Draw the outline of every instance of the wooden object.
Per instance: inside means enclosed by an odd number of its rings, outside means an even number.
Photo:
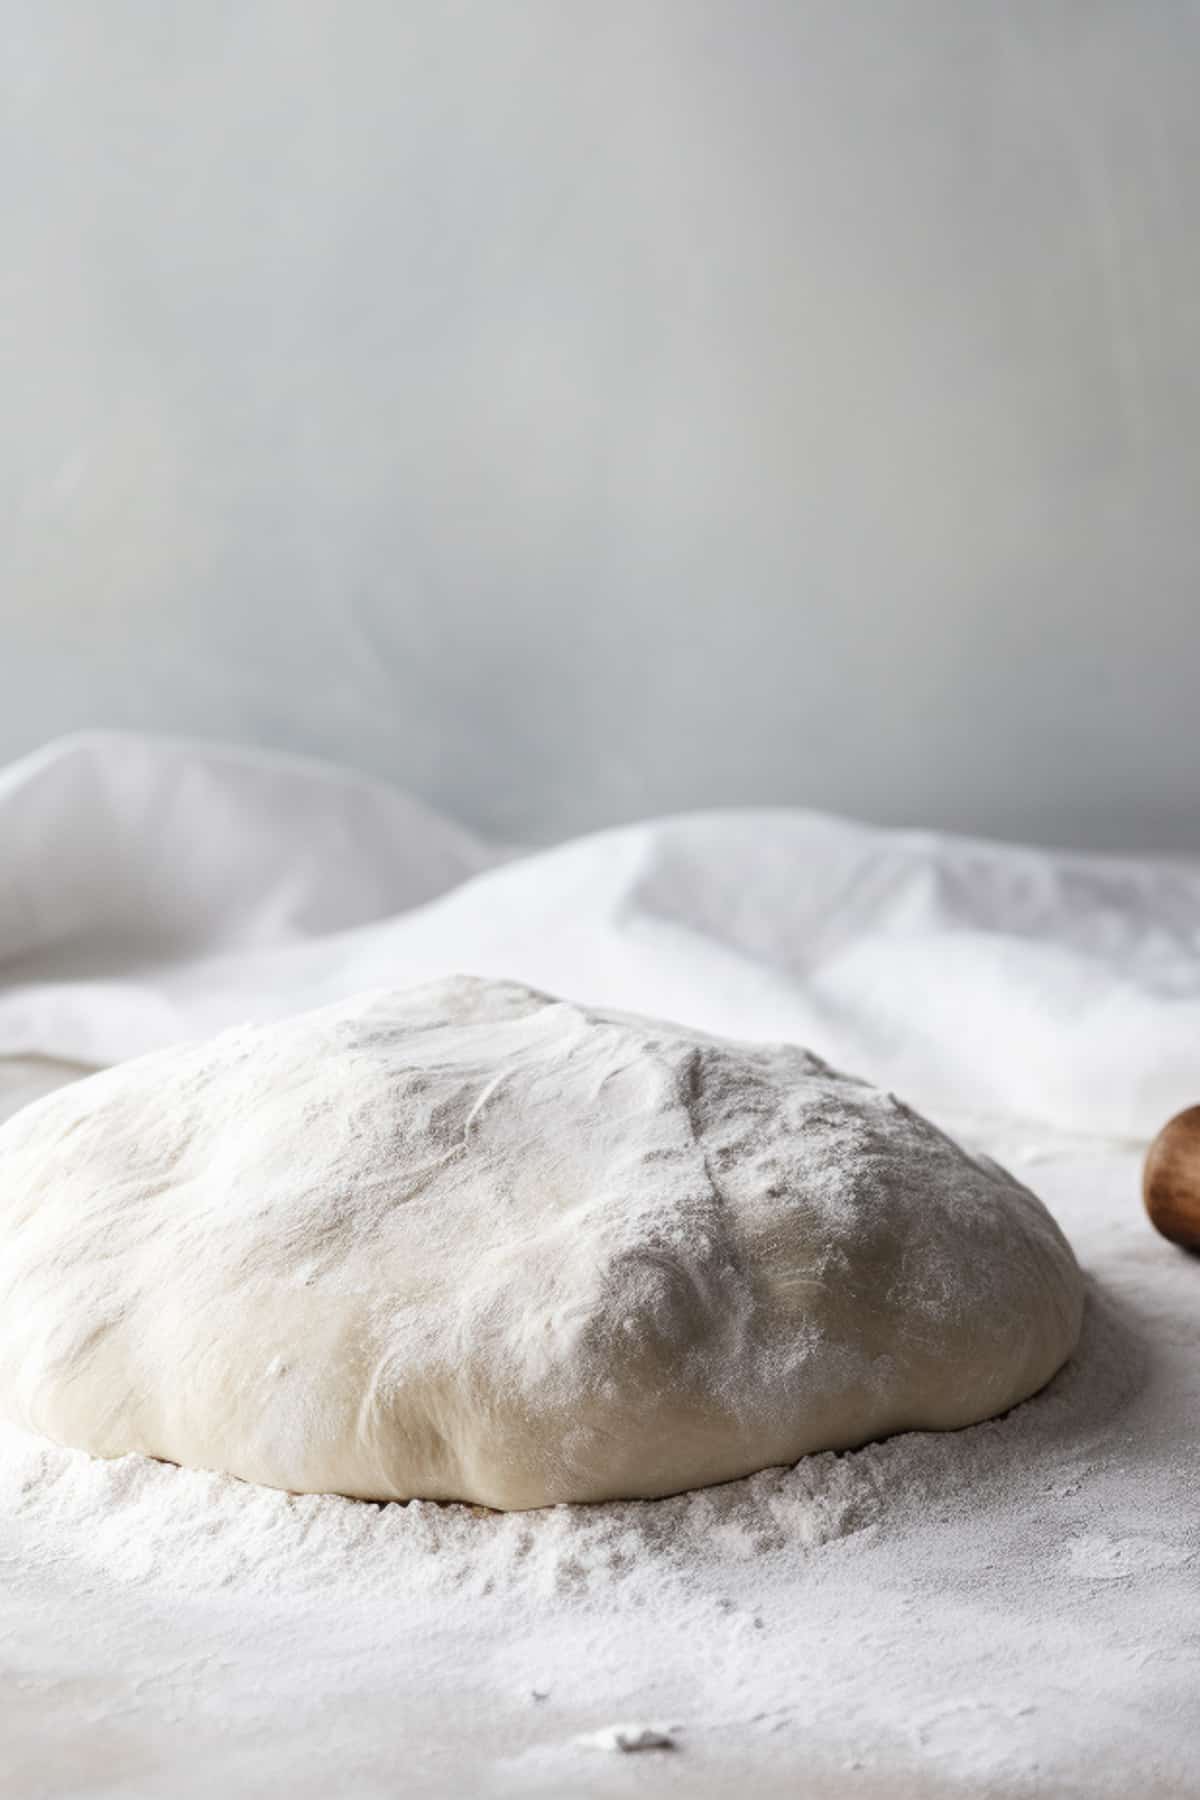
[[[1146,1209],[1152,1223],[1163,1236],[1191,1251],[1200,1254],[1200,1104],[1185,1110],[1168,1121],[1150,1146],[1144,1167],[1143,1194]]]

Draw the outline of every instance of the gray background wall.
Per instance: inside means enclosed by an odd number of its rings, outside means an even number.
[[[84,724],[158,728],[301,748],[387,775],[477,825],[543,837],[645,813],[709,804],[781,801],[1067,844],[1199,849],[1196,617],[1200,424],[1200,9],[1171,0],[862,0],[235,0],[3,0],[0,490],[0,757]]]

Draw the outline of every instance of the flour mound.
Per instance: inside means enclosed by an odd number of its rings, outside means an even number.
[[[354,1001],[136,1060],[47,1096],[0,1127],[0,1410],[14,1422],[105,1458],[134,1451],[299,1492],[474,1501],[507,1511],[573,1500],[660,1496],[913,1428],[957,1428],[1000,1412],[1042,1387],[1079,1337],[1083,1286],[1069,1246],[1036,1198],[991,1162],[974,1159],[895,1098],[833,1071],[801,1048],[730,1043],[675,1025],[566,1003],[515,984],[462,978]]]

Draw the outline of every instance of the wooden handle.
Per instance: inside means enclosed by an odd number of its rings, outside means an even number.
[[[1191,1251],[1200,1253],[1200,1104],[1185,1110],[1168,1121],[1150,1146],[1144,1167],[1143,1194],[1146,1210],[1155,1228],[1165,1237]]]

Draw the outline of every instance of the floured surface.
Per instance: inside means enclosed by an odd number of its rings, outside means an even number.
[[[1200,1534],[1196,1512],[1200,1346],[1195,1266],[1148,1234],[1136,1211],[1136,1156],[1095,1147],[991,1136],[988,1148],[1028,1168],[1076,1244],[1093,1284],[1079,1353],[1045,1393],[1001,1420],[953,1434],[914,1434],[680,1498],[504,1516],[424,1503],[385,1506],[277,1493],[134,1458],[105,1465],[6,1430],[0,1437],[0,1497],[10,1734],[2,1792],[204,1797],[213,1792],[384,1795],[720,1794],[735,1777],[763,1795],[828,1794],[948,1793],[1177,1796],[1198,1793],[1194,1694],[1200,1681]],[[678,1740],[670,1755],[604,1758],[578,1739],[627,1721],[670,1721]]]
[[[260,789],[227,756],[98,739],[0,777],[0,939],[8,984],[0,993],[0,1048],[97,1064],[236,1023],[463,966],[683,1019],[704,1029],[795,1040],[901,1094],[1026,1180],[1066,1229],[1092,1288],[1079,1353],[1049,1389],[1005,1418],[957,1433],[907,1436],[683,1498],[518,1515],[287,1496],[134,1458],[107,1465],[7,1432],[0,1443],[3,1795],[152,1800],[288,1794],[290,1800],[561,1796],[1029,1796],[1162,1800],[1200,1794],[1200,1441],[1200,1265],[1153,1236],[1139,1207],[1140,1142],[1173,1107],[1194,1100],[1200,1008],[1200,867],[1054,857],[778,814],[642,826],[495,869],[433,830],[428,850],[451,894],[406,913],[424,887],[422,823],[373,805],[360,853],[363,903],[344,891],[334,844],[348,813],[310,773],[326,855],[312,856],[298,771],[260,768],[277,857],[242,864],[223,855],[222,812],[252,844]],[[670,1726],[675,1749],[604,1752],[578,1740],[624,1726]],[[181,853],[164,884],[159,831],[166,806],[186,844],[204,845],[202,893]],[[54,1074],[38,1061],[15,1070],[13,1098],[34,1096]],[[122,831],[83,833],[100,796]],[[155,907],[170,915],[151,948],[138,930]]]

